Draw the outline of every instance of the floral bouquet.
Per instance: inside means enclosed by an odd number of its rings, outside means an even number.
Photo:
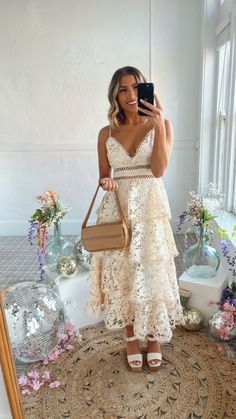
[[[221,296],[220,301],[216,302],[212,300],[207,301],[209,306],[210,306],[214,304],[218,305],[219,309],[223,311],[222,322],[219,329],[220,338],[223,340],[229,340],[229,335],[234,326],[236,317],[236,300],[235,296],[236,290],[236,284],[232,283],[231,287],[226,287],[222,292]]]
[[[193,191],[190,192],[190,197],[185,210],[179,217],[179,223],[177,226],[177,234],[180,234],[184,223],[190,225],[185,234],[185,247],[188,249],[189,245],[187,237],[187,233],[191,231],[193,226],[196,228],[196,232],[198,239],[201,239],[210,244],[211,244],[214,233],[216,233],[221,239],[222,254],[226,259],[234,276],[236,276],[236,271],[235,267],[236,261],[235,251],[233,255],[230,255],[230,245],[231,247],[230,237],[226,230],[219,227],[213,227],[211,221],[221,215],[225,215],[225,211],[222,208],[224,194],[219,191],[216,184],[210,182],[207,186],[207,190],[205,196],[198,194]],[[231,237],[236,237],[236,226],[234,226]]]
[[[49,190],[42,195],[37,196],[37,201],[41,203],[41,207],[36,209],[36,210],[29,221],[30,225],[28,235],[29,241],[32,246],[33,244],[33,240],[36,239],[38,247],[37,255],[38,255],[40,274],[41,281],[44,277],[44,272],[43,267],[46,257],[46,241],[48,232],[48,228],[59,223],[66,213],[68,212],[69,208],[63,206],[61,202],[58,200],[56,192]]]
[[[177,234],[181,233],[182,225],[186,222],[190,224],[190,226],[187,231],[188,233],[191,229],[191,225],[192,226],[196,227],[197,236],[204,237],[206,241],[210,241],[213,233],[213,229],[210,223],[210,221],[220,215],[223,211],[221,208],[223,201],[223,194],[219,192],[216,185],[210,182],[207,187],[207,191],[205,197],[198,194],[193,191],[190,191],[190,198],[187,204],[186,210],[179,216],[179,223],[177,227]],[[187,237],[185,233],[185,243],[187,248]]]

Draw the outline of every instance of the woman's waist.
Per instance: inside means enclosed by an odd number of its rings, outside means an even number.
[[[150,166],[150,164],[140,164],[142,165],[129,166],[125,167],[120,167],[114,168],[113,173],[113,178],[116,180],[125,179],[146,178],[155,178],[155,177],[152,172]]]

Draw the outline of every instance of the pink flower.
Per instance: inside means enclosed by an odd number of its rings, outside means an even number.
[[[49,361],[55,361],[58,357],[59,353],[57,349],[53,350],[53,351],[49,353],[48,358]]]
[[[58,337],[60,338],[60,343],[64,343],[64,342],[68,341],[68,335],[66,334],[62,334]]]
[[[50,380],[50,372],[49,371],[45,371],[43,375],[42,374],[42,378],[46,380]]]
[[[216,343],[215,346],[218,351],[222,351],[223,349],[223,345],[219,343]]]
[[[228,302],[225,302],[222,307],[223,310],[225,311],[234,312],[235,308],[235,307]]]
[[[221,339],[226,340],[228,340],[229,339],[228,334],[228,330],[226,328],[222,327],[220,329],[220,335]]]
[[[42,384],[39,380],[35,380],[37,381],[33,381],[31,384],[31,387],[36,391],[38,391],[40,389],[41,385],[45,384],[43,382]]]
[[[34,379],[38,379],[39,377],[39,373],[37,371],[33,370],[31,371],[27,374],[29,378]]]
[[[20,392],[24,395],[30,395],[31,393],[31,391],[27,388],[24,389]]]
[[[65,331],[74,332],[75,330],[75,326],[72,324],[68,324],[69,325],[66,325],[65,329],[67,330]]]
[[[233,327],[234,323],[234,317],[231,312],[227,312],[227,311],[223,313],[223,316],[222,316],[225,323],[227,327],[231,329]]]
[[[210,306],[214,304],[216,304],[216,302],[214,300],[210,299],[207,301],[207,305]]]
[[[65,347],[66,350],[70,350],[74,348],[74,346],[70,344],[66,344]]]
[[[60,381],[53,381],[55,382],[51,382],[49,385],[50,388],[56,388],[60,386]]]
[[[22,386],[27,385],[29,381],[27,376],[26,375],[22,375],[20,376],[18,381],[20,386]]]

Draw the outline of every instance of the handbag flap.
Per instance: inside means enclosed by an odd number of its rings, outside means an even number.
[[[123,227],[121,223],[117,222],[118,223],[113,223],[99,224],[91,226],[85,226],[87,227],[82,229],[83,237],[83,238],[96,239],[99,237],[103,238],[108,237],[117,236],[121,234],[123,234]]]
[[[106,250],[118,249],[122,248],[126,245],[127,239],[125,234],[123,225],[119,222],[117,223],[111,223],[95,225],[93,226],[89,226],[82,228],[82,238],[83,244],[86,250],[92,252]]]

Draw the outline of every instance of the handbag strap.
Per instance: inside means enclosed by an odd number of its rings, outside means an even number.
[[[87,223],[91,213],[99,188],[101,186],[100,183],[99,183],[93,198],[92,200],[86,216],[83,222],[82,227],[82,228],[86,227]],[[117,202],[119,213],[122,221],[127,227],[127,222],[126,217],[124,213],[123,209],[120,203],[119,197],[117,191],[115,191]]]

